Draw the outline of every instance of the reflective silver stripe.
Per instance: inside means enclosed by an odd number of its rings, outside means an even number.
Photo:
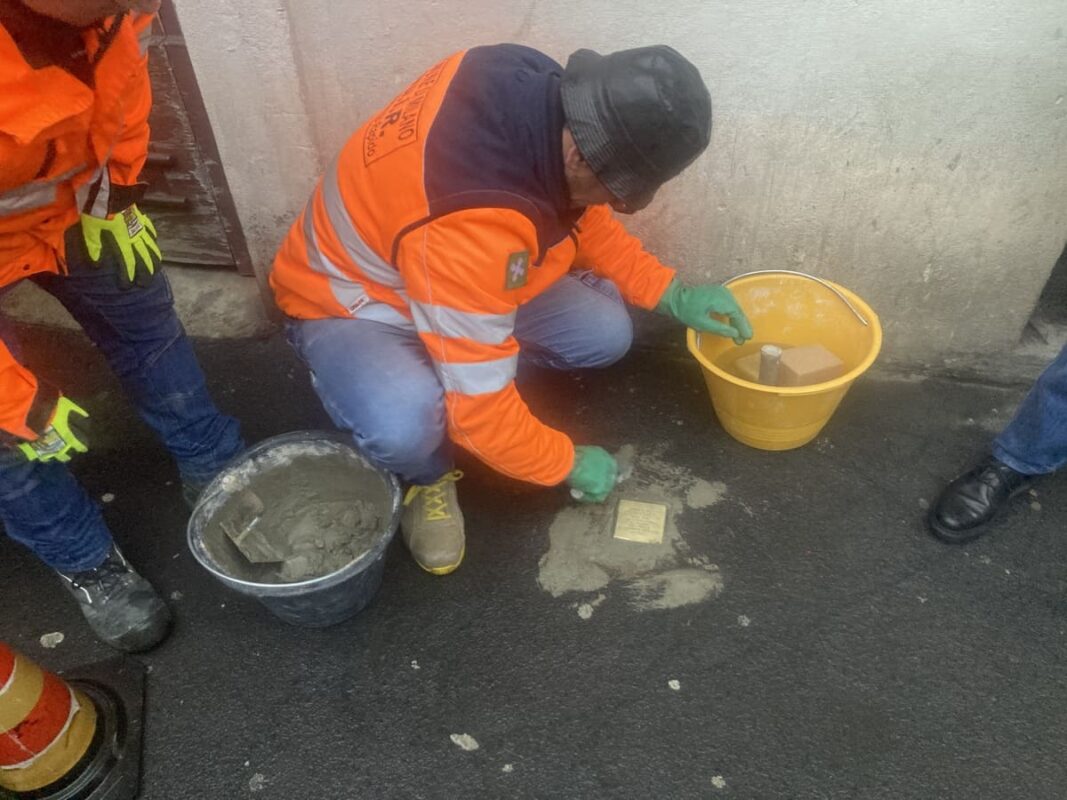
[[[358,310],[357,318],[363,320],[370,320],[413,331],[415,327],[411,319],[390,305],[373,300]]]
[[[83,184],[76,189],[75,195],[77,207],[79,211],[84,211],[90,192],[101,172],[103,168],[98,168],[90,178]]]
[[[45,207],[57,201],[58,193],[58,187],[84,169],[84,164],[57,176],[46,180],[33,181],[0,194],[0,214],[11,214],[24,212]]]
[[[376,301],[367,294],[363,285],[346,274],[323,254],[318,246],[317,237],[314,227],[311,202],[305,209],[304,226],[308,261],[311,269],[326,276],[332,293],[339,304],[345,308],[351,317],[376,321],[402,328],[414,329],[413,321],[396,309],[387,304]]]
[[[81,185],[76,189],[75,194],[76,205],[79,211],[81,211],[87,201],[89,192],[93,183],[91,182]]]
[[[342,198],[337,180],[337,161],[335,160],[323,177],[322,190],[324,205],[331,224],[338,239],[348,255],[371,281],[392,288],[397,288],[403,285],[399,272],[386,262],[363,241],[353,223]]]
[[[461,338],[488,345],[499,345],[506,341],[513,333],[516,313],[500,314],[484,314],[460,311],[452,308],[408,301],[417,328],[421,331],[430,331],[449,338]]]
[[[109,172],[106,163],[101,167],[99,181],[99,189],[93,203],[92,208],[84,212],[91,216],[105,219],[108,215],[111,185]]]
[[[0,194],[0,214],[14,214],[48,206],[56,201],[59,187],[53,183],[31,183]]]
[[[322,253],[318,245],[313,219],[311,204],[310,202],[304,211],[304,231],[309,265],[315,271],[327,276],[331,290],[336,300],[352,315],[371,300],[361,284],[350,279]]]
[[[517,355],[491,361],[471,363],[453,363],[435,362],[435,367],[446,391],[453,391],[468,395],[477,395],[490,393],[502,390],[512,381],[516,373]]]
[[[146,54],[150,46],[154,43],[153,25],[151,23],[141,30],[138,35],[138,42],[140,53],[142,56]]]

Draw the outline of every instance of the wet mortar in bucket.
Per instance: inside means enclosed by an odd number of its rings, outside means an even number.
[[[383,527],[383,515],[374,503],[365,499],[380,482],[373,472],[353,472],[343,455],[314,457],[295,457],[283,467],[248,476],[247,483],[232,475],[223,478],[223,488],[233,490],[243,483],[214,514],[204,531],[205,544],[222,566],[234,576],[260,583],[289,583],[325,576],[341,569],[368,551]],[[225,530],[239,530],[254,524],[258,534],[283,556],[283,560],[253,564],[232,545]]]
[[[237,592],[255,598],[283,621],[307,627],[325,627],[348,619],[368,605],[381,587],[386,549],[398,530],[402,496],[396,477],[372,465],[341,435],[317,430],[283,434],[257,444],[226,468],[205,490],[191,516],[188,527],[188,544],[197,561],[220,581]],[[256,546],[249,550],[249,538]]]

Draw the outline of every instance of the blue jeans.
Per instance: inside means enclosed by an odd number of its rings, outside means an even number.
[[[286,329],[289,341],[310,369],[315,389],[336,426],[352,434],[358,448],[374,463],[415,484],[430,484],[451,469],[453,463],[445,416],[443,390],[427,352],[414,330],[406,330],[370,320],[334,318],[317,320],[290,320]],[[569,274],[517,311],[515,332],[524,359],[537,365],[560,369],[608,366],[628,352],[633,336],[631,320],[615,285],[588,273]]]
[[[1065,347],[1041,375],[1024,399],[1010,423],[993,442],[993,455],[1013,469],[1024,474],[1048,474],[1067,464],[1067,347]]]
[[[116,283],[115,262],[106,251],[98,267],[85,258],[77,225],[67,235],[69,275],[39,274],[29,278],[61,301],[105,357],[142,419],[155,430],[177,461],[182,480],[199,486],[207,482],[244,447],[236,420],[219,413],[208,394],[202,371],[173,307],[173,297],[166,276],[160,272],[149,288],[122,290]],[[111,536],[96,505],[64,465],[56,462],[28,462],[16,448],[0,448],[0,519],[8,536],[26,545],[51,567],[65,571],[85,570],[101,564],[111,545]],[[12,352],[18,351],[10,331],[0,331]]]

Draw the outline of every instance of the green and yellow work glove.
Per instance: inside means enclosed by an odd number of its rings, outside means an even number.
[[[162,258],[161,252],[156,242],[156,229],[150,219],[134,204],[119,213],[103,218],[82,214],[81,223],[84,240],[89,258],[95,263],[99,262],[102,254],[105,236],[110,238],[119,258],[118,277],[119,283],[123,288],[146,287],[151,284]]]
[[[45,462],[54,460],[62,462],[69,462],[72,453],[83,453],[88,451],[88,442],[86,421],[89,416],[87,412],[67,397],[60,396],[47,429],[36,439],[19,445],[20,450],[28,460]]]
[[[572,489],[571,495],[582,502],[601,503],[610,495],[618,480],[618,466],[614,457],[602,448],[594,446],[576,446],[574,464],[565,481]]]
[[[753,336],[751,325],[732,294],[724,285],[712,284],[688,287],[676,280],[670,284],[655,309],[658,313],[673,317],[683,324],[696,330],[731,338],[739,346]],[[713,313],[727,318],[729,324],[713,317]]]

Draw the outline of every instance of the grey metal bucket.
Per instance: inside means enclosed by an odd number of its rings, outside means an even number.
[[[369,604],[381,586],[385,552],[398,528],[402,505],[401,489],[395,476],[370,464],[347,439],[336,433],[305,431],[285,434],[268,439],[252,447],[224,469],[204,490],[189,520],[187,534],[190,549],[198,562],[224,584],[241,593],[255,598],[285,622],[307,627],[324,627],[338,623],[353,616]],[[366,499],[380,509],[384,524],[367,551],[341,569],[324,576],[293,583],[265,582],[257,573],[256,566],[248,563],[229,539],[209,524],[233,494],[247,486],[251,478],[269,470],[283,469],[295,458],[319,458],[342,459],[344,469],[373,474],[378,480],[371,481]]]

